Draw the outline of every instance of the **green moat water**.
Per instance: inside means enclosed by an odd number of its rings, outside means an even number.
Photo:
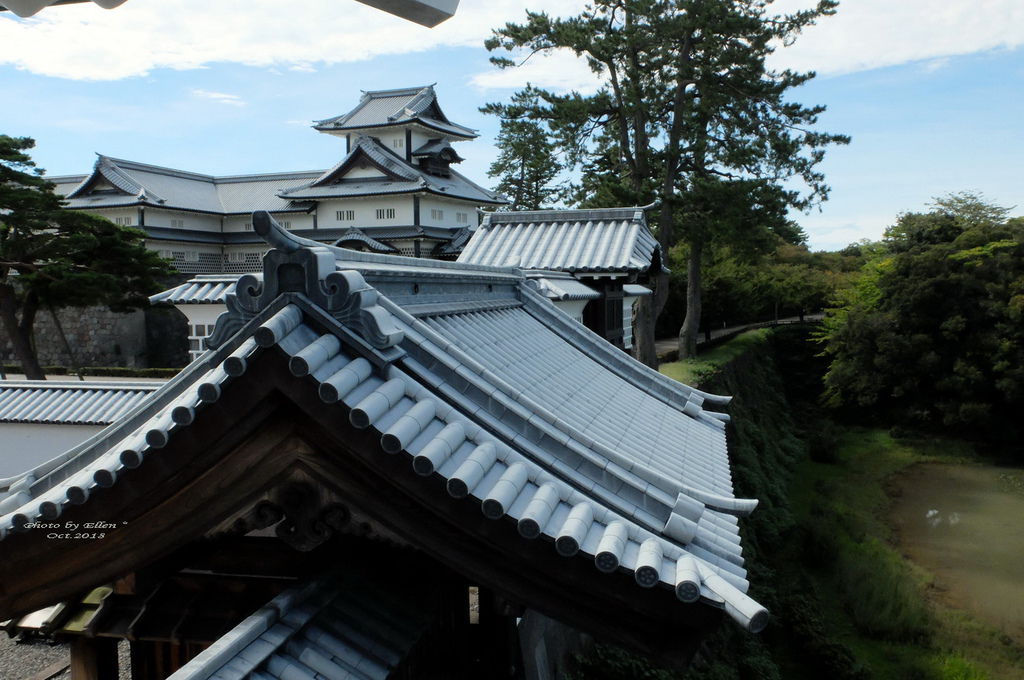
[[[1024,470],[986,466],[939,464],[921,464],[900,475],[897,485],[899,495],[892,507],[892,521],[898,531],[900,548],[911,559],[934,575],[934,584],[942,601],[973,613],[980,619],[1004,631],[1019,643],[1024,642]]]

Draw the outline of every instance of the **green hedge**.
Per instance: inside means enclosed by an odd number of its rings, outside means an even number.
[[[169,379],[178,374],[183,369],[177,368],[138,368],[116,367],[86,367],[81,369],[83,377],[109,377],[162,378]],[[77,376],[67,366],[46,366],[42,368],[46,375]],[[21,374],[22,370],[20,365],[3,365],[4,374]]]

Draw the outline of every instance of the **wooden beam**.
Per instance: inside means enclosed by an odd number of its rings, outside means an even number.
[[[76,637],[71,644],[71,680],[110,680],[118,677],[118,665],[117,640],[109,638],[98,638]]]

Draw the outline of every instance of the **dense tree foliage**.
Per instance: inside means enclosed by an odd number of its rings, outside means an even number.
[[[62,199],[53,192],[53,185],[45,180],[26,152],[35,145],[32,139],[0,135],[0,322],[27,377],[34,379],[45,378],[31,343],[33,325],[38,311],[68,306],[106,305],[114,311],[124,311],[148,305],[147,296],[159,290],[158,277],[171,273],[165,261],[146,248],[143,232],[116,225],[106,219],[84,213],[62,209]]]
[[[851,284],[864,260],[858,247],[841,252],[810,252],[803,244],[792,244],[777,238],[774,248],[767,252],[754,252],[727,245],[716,245],[706,252],[703,265],[704,311],[704,330],[783,318],[821,311],[829,305],[839,290]],[[658,336],[670,335],[681,324],[685,289],[685,271],[673,271],[672,289],[666,311],[659,319]],[[685,259],[685,253],[677,253],[675,259]],[[685,244],[679,244],[676,251],[686,248]]]
[[[929,213],[903,213],[865,265],[856,285],[849,289],[827,319],[824,337],[831,364],[825,380],[832,403],[873,408],[914,427],[941,427],[969,436],[1016,442],[1023,433],[1019,415],[1024,412],[1024,218],[1007,219],[1008,210],[992,205],[975,194],[959,194],[937,200]]]
[[[808,81],[814,74],[770,70],[764,61],[778,46],[791,43],[802,29],[835,10],[835,0],[822,0],[813,8],[791,14],[772,14],[763,0],[598,0],[577,16],[563,19],[528,11],[526,22],[496,29],[487,49],[504,49],[516,54],[566,50],[584,58],[605,84],[592,95],[535,90],[535,103],[490,104],[485,110],[513,120],[543,120],[559,149],[584,171],[582,205],[661,203],[654,226],[663,252],[668,253],[680,238],[687,244],[686,317],[680,336],[683,356],[692,355],[701,313],[701,263],[715,236],[735,242],[764,242],[761,234],[784,226],[788,207],[805,207],[826,197],[829,190],[817,168],[829,144],[848,142],[846,137],[813,130],[823,107],[807,107],[785,100],[787,91]],[[657,276],[654,296],[640,300],[636,340],[640,360],[654,363],[654,321],[668,300],[668,275]],[[501,68],[517,65],[508,58],[494,58]],[[807,192],[795,191],[791,178],[802,181]]]
[[[541,123],[532,119],[517,119],[507,118],[502,120],[496,142],[499,154],[488,170],[488,175],[499,180],[494,189],[508,199],[508,210],[537,210],[549,207],[560,200],[565,189],[559,179],[564,167],[557,155],[555,147]],[[513,103],[529,107],[537,104],[538,94],[529,88],[514,96]]]

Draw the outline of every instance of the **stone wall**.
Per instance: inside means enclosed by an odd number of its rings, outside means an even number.
[[[73,355],[72,359],[49,310],[39,310],[34,327],[33,338],[38,358],[42,366],[111,366],[141,368],[153,366],[164,367],[183,366],[187,361],[187,333],[183,315],[174,310],[162,309],[150,309],[118,314],[101,306],[97,307],[59,309],[56,313]],[[12,352],[10,339],[0,330],[0,359],[5,363],[18,363]]]

